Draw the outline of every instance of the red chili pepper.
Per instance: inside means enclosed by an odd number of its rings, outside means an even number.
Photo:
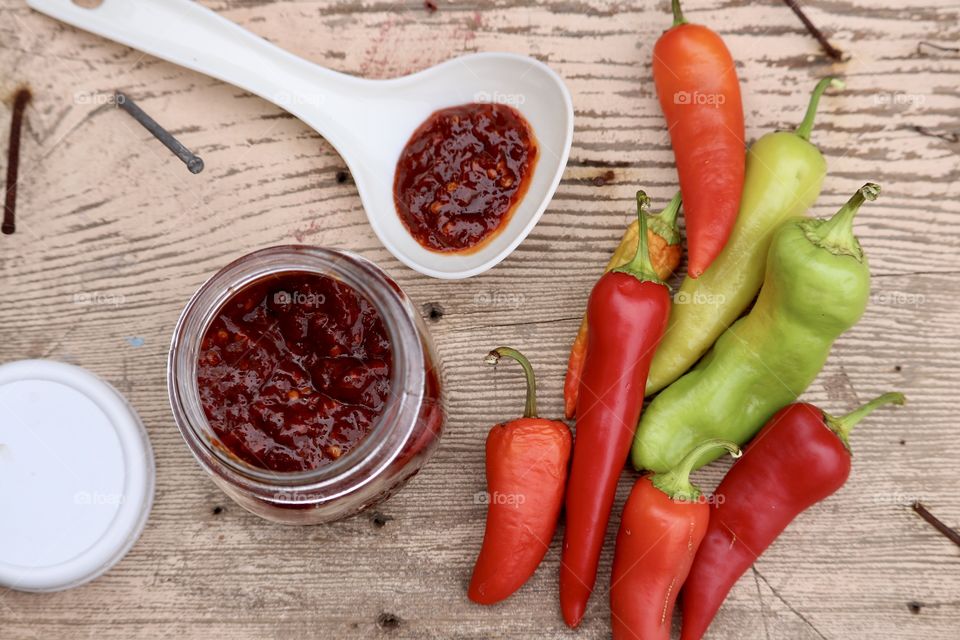
[[[695,448],[670,472],[644,476],[636,482],[625,505],[617,538],[612,571],[610,592],[613,639],[669,640],[672,616],[677,596],[693,562],[697,549],[707,529],[709,514],[708,502],[697,487],[690,482],[689,475],[701,456],[712,449],[723,447],[739,458],[740,450],[735,443],[721,440],[708,440]]]
[[[587,309],[589,332],[587,351],[576,408],[576,435],[566,503],[566,524],[560,573],[560,599],[564,620],[574,628],[580,623],[595,582],[598,562],[619,476],[625,463],[642,406],[647,375],[654,351],[667,325],[670,307],[670,292],[653,270],[648,253],[645,209],[650,203],[643,191],[637,193],[639,225],[639,243],[637,253],[631,262],[602,276],[592,290]]]
[[[743,186],[746,160],[743,111],[739,84],[733,59],[720,36],[705,26],[686,23],[678,0],[673,0],[674,24],[658,39],[653,52],[653,75],[659,100],[670,132],[684,204],[688,245],[688,276],[696,278],[705,271],[723,248],[737,218]]]
[[[469,599],[480,604],[492,604],[507,598],[524,584],[538,567],[550,545],[562,506],[572,440],[569,428],[563,422],[538,418],[536,412],[535,378],[532,368],[524,356],[513,349],[501,347],[487,355],[487,363],[494,364],[502,357],[514,358],[523,367],[527,382],[527,396],[524,417],[494,426],[488,436],[486,446],[486,467],[489,504],[484,538],[468,590]]]
[[[681,237],[676,221],[682,195],[678,192],[662,212],[656,215],[648,215],[648,225],[647,238],[651,263],[659,277],[664,281],[670,277],[679,264],[682,252]],[[564,399],[565,417],[572,420],[575,416],[576,404],[589,334],[589,326],[584,316],[571,349],[566,376],[564,382]],[[639,224],[635,221],[627,227],[618,246],[604,269],[606,273],[630,261],[636,252]]]
[[[796,516],[811,506],[836,492],[848,480],[851,464],[848,434],[855,425],[879,406],[890,403],[903,404],[905,399],[901,393],[888,393],[877,398],[839,419],[827,415],[813,405],[802,403],[791,404],[777,412],[746,448],[742,457],[730,470],[716,490],[717,499],[711,510],[708,530],[683,589],[683,615],[682,640],[696,640],[702,637],[732,586]]]

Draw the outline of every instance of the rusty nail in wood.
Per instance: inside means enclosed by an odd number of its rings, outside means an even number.
[[[115,91],[115,99],[117,106],[129,114],[161,142],[183,162],[191,173],[196,174],[200,173],[204,167],[203,161],[178,141],[175,137],[139,108],[133,100],[120,91]]]
[[[15,95],[12,116],[9,142],[6,190],[3,218],[1,230],[3,234],[9,235],[15,233],[15,213],[20,153],[20,145],[24,110],[32,98],[30,90],[26,88],[20,88]]]
[[[960,546],[960,533],[950,527],[936,517],[920,502],[916,501],[912,506],[913,510],[922,518],[936,529],[948,539],[958,546]]]
[[[836,61],[841,61],[845,58],[843,52],[832,45],[825,36],[808,17],[795,0],[784,0],[785,4],[794,12],[804,25],[808,31],[819,43],[827,55],[832,59]]]

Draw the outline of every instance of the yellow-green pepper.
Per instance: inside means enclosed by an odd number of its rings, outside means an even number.
[[[776,411],[794,401],[810,385],[825,363],[834,340],[858,321],[867,306],[870,290],[870,276],[867,261],[852,229],[853,218],[865,199],[874,200],[879,193],[878,185],[867,183],[829,220],[797,218],[782,224],[774,234],[767,259],[764,284],[751,312],[731,326],[699,364],[658,395],[641,417],[632,448],[632,462],[637,468],[663,472],[675,467],[685,454],[706,439],[721,438],[745,445]],[[698,468],[719,456],[716,450],[699,459]]]
[[[828,86],[842,87],[843,83],[833,78],[825,78],[818,83],[812,95],[804,119],[795,132],[779,131],[766,134],[753,144],[747,155],[744,189],[737,221],[723,250],[706,271],[696,279],[686,277],[675,297],[668,328],[653,359],[646,387],[647,396],[671,383],[690,368],[743,312],[755,298],[762,282],[767,253],[774,230],[787,219],[803,215],[819,196],[827,167],[822,155],[809,139],[820,97]]]

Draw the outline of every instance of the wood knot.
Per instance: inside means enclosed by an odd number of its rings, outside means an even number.
[[[391,631],[401,627],[401,619],[395,614],[384,612],[378,615],[376,622],[377,626],[382,630]]]
[[[375,528],[379,529],[384,527],[388,522],[394,519],[393,517],[382,513],[383,512],[376,511],[371,514],[370,519]]]
[[[598,187],[607,185],[611,183],[615,178],[615,174],[613,170],[609,170],[599,175],[595,176],[592,180],[593,185]]]
[[[422,305],[422,312],[424,316],[432,322],[437,322],[443,317],[445,312],[442,306],[436,302],[429,302]]]

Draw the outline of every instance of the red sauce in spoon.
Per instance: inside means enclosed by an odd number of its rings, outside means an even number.
[[[503,227],[527,189],[538,157],[538,148],[530,126],[517,110],[503,104],[472,103],[436,111],[416,130],[399,157],[394,182],[394,199],[399,216],[414,238],[424,247],[439,252],[463,252],[475,249],[490,239]]]

